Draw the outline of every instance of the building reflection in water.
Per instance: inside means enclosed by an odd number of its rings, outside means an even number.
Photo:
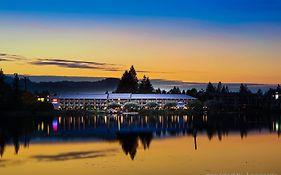
[[[142,145],[143,149],[148,149],[153,139],[164,137],[173,137],[186,135],[193,138],[195,151],[198,147],[197,143],[198,135],[206,133],[210,141],[217,134],[218,140],[222,141],[223,137],[228,136],[228,132],[239,132],[242,139],[246,137],[249,131],[256,131],[260,132],[265,129],[272,133],[274,132],[280,137],[280,117],[250,116],[243,115],[233,116],[209,116],[205,115],[201,116],[141,116],[119,115],[111,115],[109,116],[76,116],[48,118],[35,118],[23,119],[23,117],[16,118],[2,118],[0,124],[0,155],[3,156],[6,144],[14,144],[15,152],[17,154],[21,146],[28,147],[31,139],[35,137],[40,140],[48,139],[53,141],[57,140],[86,139],[99,139],[111,141],[116,140],[119,142],[125,154],[130,156],[132,160],[136,157],[138,146]]]

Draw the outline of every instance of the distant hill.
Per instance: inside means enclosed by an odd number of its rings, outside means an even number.
[[[29,80],[27,80],[27,89],[30,91],[35,92],[48,91],[51,93],[63,93],[72,92],[93,93],[104,93],[107,91],[111,92],[115,90],[117,87],[120,80],[116,78],[107,78],[97,81],[66,81],[46,82],[33,82]],[[20,86],[22,90],[25,86],[25,82],[23,78],[21,78],[20,81]],[[10,84],[12,84],[13,80],[13,78],[8,76],[6,77],[6,81]]]
[[[32,80],[27,82],[28,89],[33,92],[37,91],[40,92],[44,90],[47,90],[53,93],[61,93],[68,92],[77,93],[81,92],[90,93],[104,93],[107,91],[111,92],[116,89],[119,82],[118,78],[89,77],[75,77],[53,76],[25,76],[30,78]],[[175,86],[179,87],[181,89],[188,89],[195,88],[198,90],[202,89],[206,89],[207,83],[178,81],[159,79],[151,79],[151,82],[155,89],[160,88],[165,90],[169,90]],[[265,92],[270,88],[276,88],[277,84],[266,84],[246,83],[248,87],[252,92],[257,92],[258,88]],[[240,83],[223,83],[228,86],[231,91],[235,92],[239,91]],[[9,83],[12,84],[13,79],[13,75],[7,75],[5,80]],[[21,80],[20,79],[20,84],[23,89],[24,86],[24,80],[21,78],[24,76],[20,76]],[[217,86],[217,83],[212,83],[216,86]]]

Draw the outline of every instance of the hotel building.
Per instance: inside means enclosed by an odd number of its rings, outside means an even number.
[[[121,93],[110,93],[108,94],[76,94],[60,95],[51,97],[51,101],[54,106],[54,108],[58,110],[63,109],[86,109],[84,108],[91,109],[107,109],[109,104],[116,103],[122,106],[129,102],[138,104],[140,106],[145,106],[147,103],[152,102],[157,103],[161,107],[168,103],[176,103],[178,107],[183,107],[187,105],[191,101],[196,99],[196,98],[183,94],[143,94]]]

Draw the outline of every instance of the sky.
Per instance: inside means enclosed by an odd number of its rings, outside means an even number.
[[[21,1],[17,0],[10,1],[0,0],[0,67],[8,74],[16,73],[30,75],[45,75],[91,77],[120,77],[125,70],[134,64],[140,79],[144,74],[154,79],[177,80],[191,82],[216,82],[220,81],[228,83],[261,83],[276,84],[281,82],[280,66],[281,62],[281,0],[184,0],[103,0],[99,1],[75,0],[50,0],[46,1],[30,0]]]

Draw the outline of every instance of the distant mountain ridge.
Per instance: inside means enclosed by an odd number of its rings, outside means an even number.
[[[70,81],[42,82],[33,82],[28,79],[27,79],[26,83],[27,87],[28,90],[34,92],[48,91],[51,93],[57,93],[78,92],[82,92],[101,93],[105,93],[106,91],[111,92],[115,90],[120,80],[117,78],[106,78],[101,80],[95,81]],[[22,77],[20,80],[20,88],[23,89],[25,88],[25,81]],[[13,80],[13,78],[9,76],[7,76],[5,81],[9,83],[10,84],[12,84]]]
[[[105,93],[106,91],[110,92],[114,91],[117,87],[120,80],[117,78],[95,77],[82,77],[60,76],[31,76],[25,75],[30,79],[27,83],[27,89],[33,92],[37,91],[40,92],[44,90],[49,91],[53,93],[62,93],[66,92],[77,93]],[[151,82],[155,89],[160,88],[165,90],[169,90],[176,86],[180,88],[185,90],[189,89],[196,88],[197,90],[206,89],[207,83],[193,82],[188,82],[172,80],[156,79],[151,79]],[[252,92],[257,92],[258,88],[266,92],[269,88],[276,88],[277,85],[273,84],[245,83]],[[238,92],[240,87],[240,83],[222,83],[228,85],[229,89],[234,92]],[[13,75],[6,75],[6,82],[12,84],[13,79]],[[20,78],[20,84],[21,88],[24,88],[24,83],[23,76],[19,76]],[[216,86],[217,86],[217,83],[212,83]]]

